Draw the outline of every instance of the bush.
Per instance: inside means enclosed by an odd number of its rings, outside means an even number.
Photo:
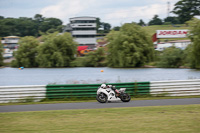
[[[26,37],[21,38],[19,42],[19,46],[18,50],[14,52],[15,61],[14,59],[11,64],[12,64],[13,67],[22,67],[20,66],[27,67],[37,67],[38,65],[35,59],[35,55],[37,55],[37,47],[39,44],[38,40],[34,37],[30,36],[26,36]]]
[[[73,39],[69,33],[65,33],[61,35],[60,35],[56,32],[52,34],[48,34],[47,36],[44,36],[45,40],[45,42],[39,45],[38,50],[38,55],[36,56],[36,60],[38,63],[40,68],[41,67],[69,67],[72,60],[74,60],[74,56],[76,52],[77,45],[73,40]]]
[[[106,57],[105,53],[104,48],[99,48],[95,51],[89,52],[88,54],[83,57],[79,57],[75,59],[77,60],[72,61],[71,64],[72,67],[102,67],[106,66]]]
[[[78,57],[70,63],[70,67],[85,67],[86,63],[85,60],[86,62],[86,57]]]
[[[176,68],[180,67],[183,63],[183,50],[180,49],[175,47],[169,47],[171,48],[166,48],[160,55],[160,59],[158,63],[159,68],[160,67],[171,68]]]

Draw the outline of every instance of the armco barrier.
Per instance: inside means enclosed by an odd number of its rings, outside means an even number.
[[[165,96],[185,96],[200,95],[200,79],[194,79],[192,80],[182,80],[166,81],[152,81],[150,84],[150,94],[156,96],[160,96],[158,95]]]
[[[101,84],[67,84],[63,85],[43,85],[15,86],[0,86],[0,103],[17,102],[35,101],[39,101],[45,98],[51,99],[70,98],[83,98],[88,97],[86,98],[96,97],[96,92],[98,88]],[[110,85],[115,85],[117,89],[122,88],[127,88],[126,92],[133,96],[136,95],[142,95],[149,94],[149,86],[150,88],[149,82],[133,82],[129,83],[106,83]]]
[[[21,86],[0,86],[0,103],[13,102],[20,102],[28,100],[34,101],[38,101],[45,98],[51,99],[70,98],[83,98],[88,97],[86,98],[96,97],[96,92],[98,88],[101,84],[67,84],[63,85],[43,85]],[[183,80],[163,81],[141,82],[118,83],[106,83],[111,85],[115,85],[117,89],[122,88],[127,88],[126,92],[130,94],[131,96],[140,95],[146,95],[150,94],[154,96],[181,96],[196,95],[200,95],[200,79],[196,79],[192,80]]]
[[[16,102],[20,102],[28,100],[37,101],[38,101],[45,98],[46,96],[46,85],[34,85],[30,86],[30,85],[28,86],[0,86],[0,103]]]
[[[96,97],[96,92],[98,88],[101,84],[67,84],[63,85],[47,85],[46,98],[51,99],[69,98],[74,98],[74,97],[78,98],[79,97],[83,98],[85,97],[89,98]],[[134,95],[142,95],[149,94],[149,86],[150,88],[149,82],[130,82],[128,83],[107,83],[107,84],[116,86],[117,89],[122,88],[127,88],[126,92],[133,96]]]

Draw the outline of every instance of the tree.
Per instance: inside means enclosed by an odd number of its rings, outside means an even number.
[[[158,65],[159,67],[170,68],[176,68],[180,67],[183,63],[183,58],[182,60],[183,55],[183,51],[181,49],[174,47],[168,47],[170,48],[166,48],[160,56],[160,62],[159,60]]]
[[[179,19],[181,23],[183,23],[189,20],[194,16],[196,15],[200,15],[200,1],[198,0],[182,0],[178,1],[175,5],[175,6],[172,12],[172,13],[177,14]]]
[[[187,67],[191,67],[191,64],[193,59],[191,58],[193,58],[192,55],[192,46],[190,43],[183,52],[183,57],[184,61],[183,59],[183,65]]]
[[[179,17],[172,17],[170,16],[164,19],[165,24],[166,22],[170,22],[172,24],[180,24],[180,22],[178,18]]]
[[[0,40],[0,66],[3,66],[3,46]],[[0,39],[1,39],[1,38],[0,37]]]
[[[38,32],[36,27],[37,27],[36,23],[31,19],[33,18],[20,17],[20,18],[15,20],[15,22],[16,22],[14,27],[15,31],[14,35],[21,36],[21,37],[28,36],[38,36]]]
[[[97,18],[96,22],[97,24],[97,33],[109,33],[110,29],[111,29],[111,25],[109,23],[101,22],[100,18]],[[99,30],[102,29],[104,30]]]
[[[119,31],[121,27],[117,26],[115,27],[113,27],[114,32],[115,31]]]
[[[55,32],[55,28],[56,30],[58,26],[62,25],[62,21],[60,19],[54,18],[45,18],[43,22],[42,21],[39,27],[39,30],[43,32],[46,32],[51,29],[54,29]]]
[[[50,33],[58,31],[61,32],[62,30],[62,22],[60,19],[54,18],[45,18],[41,16],[43,15],[37,14],[32,18],[23,17],[17,18],[5,18],[2,16],[0,16],[0,36],[2,37],[14,35],[22,37],[27,36],[33,36],[37,37],[41,35],[40,34],[42,31],[43,33],[50,32]]]
[[[111,25],[108,23],[103,22],[102,25],[104,29],[104,33],[109,33],[111,28]]]
[[[138,24],[138,25],[143,26],[145,26],[146,25],[142,19],[141,18]]]
[[[100,18],[97,18],[96,21],[97,27],[96,25],[97,29],[97,33],[99,33],[99,28],[100,30],[101,26]]]
[[[120,29],[120,31],[111,31],[107,36],[109,42],[108,46],[108,50],[107,61],[109,67],[140,67],[144,65],[146,63],[153,60],[153,45],[149,35],[138,25],[136,23],[132,23],[130,24],[124,24]]]
[[[39,23],[44,21],[45,18],[40,14],[36,14],[34,17],[34,20]]]
[[[32,19],[32,18],[21,17],[17,19],[15,18],[8,18],[0,19],[0,33],[1,37],[3,37],[13,35],[24,37],[22,36],[36,36],[38,35],[37,26],[33,20]]]
[[[151,21],[150,20],[148,24],[151,25],[162,25],[163,23],[161,19],[160,19],[158,15],[155,15]]]
[[[3,18],[5,19],[0,19],[0,36],[3,37],[11,35],[14,35],[16,30],[15,26],[16,22],[14,18],[5,18],[7,19]]]
[[[200,20],[195,20],[194,19],[195,23],[192,23],[192,27],[193,26],[190,32],[190,36],[189,36],[192,42],[191,46],[190,50],[191,49],[189,54],[190,58],[190,64],[191,68],[200,69],[200,51],[199,53],[200,49]]]
[[[39,46],[38,49],[38,54],[36,58],[37,61],[39,65],[39,67],[66,67],[70,66],[70,62],[74,59],[74,55],[76,54],[77,45],[73,40],[73,39],[69,33],[65,33],[61,35],[60,36],[57,32],[42,36],[46,39],[44,39],[44,43]]]
[[[17,67],[22,67],[20,66],[27,67],[37,67],[38,65],[35,59],[35,57],[37,54],[37,47],[39,44],[38,40],[35,38],[31,36],[28,36],[21,38],[18,44],[19,44],[19,48],[18,49],[14,54],[15,59],[12,63],[12,66]]]
[[[2,16],[0,16],[0,19],[4,19],[4,17]]]

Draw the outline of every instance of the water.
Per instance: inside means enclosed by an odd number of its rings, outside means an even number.
[[[196,79],[200,79],[200,71],[195,70],[191,69],[174,69],[152,68],[136,68],[138,69],[132,68],[127,69],[121,68],[106,68],[108,67],[94,68],[87,67],[79,68],[26,68],[22,70],[20,70],[17,68],[12,68],[6,67],[8,68],[0,68],[0,86],[26,85],[36,85],[59,84],[86,84],[91,83],[89,84],[100,83],[104,83],[127,82],[133,82],[138,81],[136,82],[145,81],[150,81],[173,80],[179,80]],[[105,72],[101,72],[102,69]]]

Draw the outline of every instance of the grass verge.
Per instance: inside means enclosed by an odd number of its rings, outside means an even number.
[[[171,132],[176,133],[198,133],[200,130],[200,113],[200,105],[178,105],[176,106],[166,106],[144,107],[122,108],[96,109],[73,110],[51,111],[25,112],[5,113],[0,113],[0,132],[6,133],[15,132],[15,133],[22,132],[24,133],[29,132],[46,133],[57,132],[61,132],[65,133],[68,132],[72,133],[76,132],[87,133],[101,133],[105,132],[114,133],[118,132],[129,133],[137,132],[138,133],[167,133]]]

